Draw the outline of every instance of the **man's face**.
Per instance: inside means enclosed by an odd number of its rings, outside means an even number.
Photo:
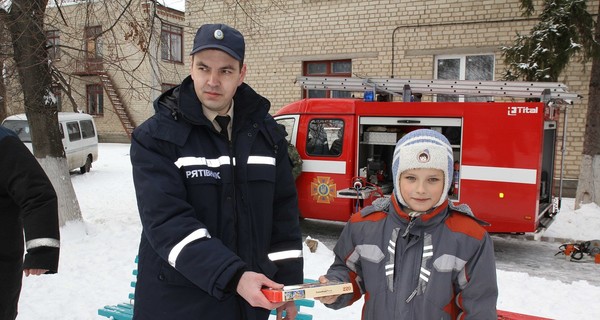
[[[203,106],[222,115],[226,113],[231,105],[231,102],[238,86],[242,84],[246,73],[246,66],[244,65],[240,68],[240,62],[223,51],[215,49],[206,49],[194,54],[192,57],[190,73],[194,83],[194,88],[197,95]]]

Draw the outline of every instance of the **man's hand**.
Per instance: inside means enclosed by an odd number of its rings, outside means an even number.
[[[297,307],[294,302],[295,301],[288,301],[283,305],[277,308],[277,311],[276,320],[294,320],[296,317],[298,312]],[[282,316],[284,310],[286,312],[286,316],[284,319]]]
[[[30,275],[40,275],[44,274],[50,270],[44,269],[24,269],[23,271],[26,277],[27,277]]]
[[[260,307],[268,310],[272,310],[280,307],[284,305],[284,302],[277,303],[273,303],[268,300],[262,292],[260,288],[267,287],[277,289],[283,288],[283,284],[280,284],[269,279],[264,275],[262,274],[250,271],[245,271],[240,279],[236,290],[238,294],[248,302],[252,307]],[[288,319],[294,319],[293,317]]]
[[[323,303],[324,304],[331,304],[335,302],[340,295],[329,295],[331,296],[326,296],[315,298],[317,300]],[[325,276],[320,276],[319,278],[319,282],[323,284],[326,283],[330,282],[329,281]]]

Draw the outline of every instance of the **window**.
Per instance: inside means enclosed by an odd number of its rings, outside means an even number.
[[[69,139],[69,141],[76,141],[81,139],[80,128],[78,122],[74,121],[76,122],[70,122],[66,123],[67,131]]]
[[[5,120],[1,125],[16,132],[20,140],[24,142],[32,142],[30,133],[31,134],[29,125],[27,121],[28,120]]]
[[[103,89],[101,85],[96,84],[94,85],[86,85],[87,97],[87,109],[89,114],[94,115],[103,115]]]
[[[65,137],[63,127],[59,122],[59,126],[58,124],[61,139],[64,139]]]
[[[435,69],[436,79],[461,80],[479,80],[488,81],[493,80],[495,59],[493,54],[485,55],[446,56],[437,56],[435,59]],[[477,96],[467,97],[455,95],[437,95],[437,101],[490,101],[493,97],[481,97]]]
[[[60,32],[57,30],[52,30],[46,32],[47,39],[48,57],[51,61],[55,61],[60,60]]]
[[[350,60],[331,60],[329,61],[312,61],[303,63],[303,75],[308,76],[337,77],[351,77],[352,65]],[[303,93],[303,97],[310,98],[350,98],[352,92],[331,90],[305,90]]]
[[[162,60],[170,61],[175,62],[182,62],[183,40],[182,42],[183,34],[183,28],[163,23],[161,33],[161,56]]]
[[[312,119],[309,123],[309,130],[306,143],[306,153],[313,156],[339,156],[342,151],[344,124],[343,120],[337,119]]]
[[[80,123],[82,135],[83,139],[95,137],[95,132],[93,124],[91,120],[82,120]]]
[[[279,125],[285,127],[285,130],[287,134],[286,139],[289,143],[293,142],[290,140],[292,139],[293,129],[295,125],[296,121],[296,119],[292,118],[287,118],[283,119],[278,119],[277,122]]]
[[[85,40],[86,60],[97,61],[102,59],[102,42],[100,36],[102,32],[102,26],[89,26],[85,27],[84,34]]]
[[[177,86],[177,84],[163,83],[161,85],[161,92],[163,92],[163,93]]]
[[[53,84],[51,87],[51,91],[54,96],[56,100],[57,109],[58,111],[62,111],[62,106],[61,89],[59,85]]]

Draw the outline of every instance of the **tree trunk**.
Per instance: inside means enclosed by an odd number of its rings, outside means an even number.
[[[580,169],[580,173],[575,202],[575,209],[580,208],[581,204],[589,203],[593,202],[600,206],[600,53],[597,49],[592,60],[590,85],[589,86],[589,95],[583,150],[583,157]],[[595,27],[594,36],[597,44],[600,40],[600,20],[598,20]]]
[[[12,37],[14,56],[24,97],[25,110],[31,130],[31,135],[34,154],[48,175],[58,195],[59,211],[59,219],[61,227],[66,221],[75,220],[82,220],[79,205],[71,182],[58,124],[57,107],[56,101],[51,93],[51,77],[46,48],[46,36],[43,26],[43,22],[47,0],[13,0],[8,16],[8,26]]]

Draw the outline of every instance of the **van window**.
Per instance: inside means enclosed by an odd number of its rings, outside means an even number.
[[[69,137],[69,141],[76,141],[81,139],[81,137],[79,123],[75,121],[76,122],[70,122],[66,123],[68,135]]]
[[[27,121],[25,120],[6,120],[1,124],[5,127],[12,130],[12,131],[16,132],[20,140],[24,142],[31,142],[31,135],[30,128]]]
[[[81,122],[80,120],[81,131],[83,138],[83,139],[95,137],[95,132],[93,124],[91,120],[82,120]]]
[[[312,119],[309,123],[309,127],[306,144],[306,151],[309,155],[320,156],[339,156],[341,153],[341,148],[343,136],[344,123],[343,120],[337,119]]]
[[[285,119],[277,120],[277,122],[280,126],[284,126],[286,131],[286,137],[285,137],[288,143],[291,143],[293,129],[295,125],[296,120],[293,118],[287,118]]]

